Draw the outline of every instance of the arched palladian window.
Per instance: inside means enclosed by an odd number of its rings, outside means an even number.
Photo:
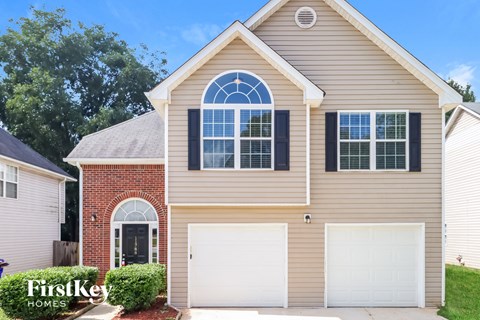
[[[220,76],[213,81],[208,88],[205,94],[203,104],[272,104],[272,99],[270,93],[263,81],[251,74],[243,72],[231,72]]]
[[[272,94],[267,84],[258,76],[247,71],[229,71],[218,76],[210,82],[204,92],[202,104],[202,169],[264,169],[271,170],[273,166],[272,148],[274,105]]]
[[[122,260],[128,248],[124,248],[125,235],[124,233],[127,227],[137,226],[137,228],[133,228],[134,232],[144,230],[145,233],[148,232],[148,241],[143,243],[137,242],[140,247],[137,251],[148,252],[148,257],[142,263],[158,263],[158,241],[159,237],[158,230],[158,217],[155,209],[151,204],[142,199],[128,199],[115,208],[112,218],[111,229],[111,241],[112,245],[111,260],[111,268],[119,268],[122,264]],[[135,246],[138,244],[135,240]],[[135,253],[137,250],[135,247]]]

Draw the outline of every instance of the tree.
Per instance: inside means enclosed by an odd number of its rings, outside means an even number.
[[[448,84],[460,94],[463,96],[463,102],[476,102],[476,98],[475,94],[472,90],[472,85],[470,84],[465,85],[467,86],[463,86],[452,79],[448,80]],[[447,123],[453,113],[454,109],[446,113],[446,121]]]
[[[136,49],[129,46],[114,33],[106,31],[103,26],[95,25],[88,27],[81,23],[73,24],[71,20],[67,19],[65,9],[60,9],[50,12],[32,9],[32,17],[19,19],[0,36],[0,67],[4,70],[0,75],[0,121],[11,133],[38,152],[74,176],[78,175],[76,169],[64,163],[62,159],[70,152],[83,136],[118,123],[149,111],[151,107],[143,93],[161,81],[166,74],[165,68],[166,60],[163,53],[150,52],[146,46]],[[65,229],[64,239],[77,239],[76,227],[78,220],[78,184],[68,183],[67,188],[67,218],[69,225]]]

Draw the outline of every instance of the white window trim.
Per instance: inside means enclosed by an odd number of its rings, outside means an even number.
[[[110,227],[110,270],[116,269],[115,264],[115,229],[119,229],[119,237],[120,241],[119,245],[120,255],[120,260],[122,253],[122,246],[123,238],[122,240],[123,226],[124,224],[135,225],[143,225],[148,224],[149,226],[148,232],[149,256],[149,263],[152,263],[153,256],[152,243],[152,230],[157,228],[157,244],[156,248],[157,258],[157,263],[160,263],[159,250],[160,238],[159,217],[157,212],[152,204],[141,198],[128,198],[117,205],[113,211],[111,216]],[[118,211],[122,205],[128,202],[134,200],[141,201],[151,206],[154,211],[158,221],[114,221],[115,216]],[[121,266],[121,259],[120,264]]]
[[[337,168],[338,172],[409,172],[410,170],[409,166],[410,162],[409,147],[409,129],[410,125],[409,120],[409,110],[339,110],[337,113]],[[370,169],[341,169],[340,158],[340,142],[367,142],[367,140],[340,140],[340,117],[342,113],[370,113],[370,138],[368,142],[370,143]],[[406,146],[405,154],[406,160],[406,164],[405,169],[376,169],[376,142],[405,142]],[[376,113],[406,113],[406,139],[386,139],[376,140]]]
[[[202,95],[200,115],[201,121],[200,125],[201,145],[200,151],[201,153],[201,170],[206,171],[274,171],[274,157],[275,114],[274,106],[275,104],[272,92],[266,81],[261,77],[254,73],[244,70],[228,70],[218,75],[211,80],[204,90]],[[261,81],[265,86],[270,96],[272,103],[270,104],[205,104],[204,101],[206,93],[210,87],[216,80],[225,75],[231,73],[244,73],[254,77]],[[260,138],[262,137],[253,138],[241,137],[240,112],[242,110],[272,110],[271,125],[271,138]],[[234,161],[235,159],[234,168],[204,168],[204,139],[211,140],[234,140]],[[271,168],[241,168],[241,140],[271,140]],[[209,109],[218,110],[234,110],[234,137],[204,137],[203,128],[203,115],[204,111]]]
[[[0,199],[1,198],[5,199],[18,200],[19,196],[19,189],[20,171],[19,167],[14,165],[8,164],[4,162],[0,162],[0,167],[3,167],[4,171],[4,175],[3,180],[0,180],[0,181],[3,185],[3,195],[0,195]],[[15,184],[17,187],[17,191],[16,196],[15,198],[9,197],[6,196],[7,192],[6,187],[7,189],[7,182],[10,183]],[[7,167],[11,167],[16,169],[17,173],[16,175],[17,177],[16,182],[10,181],[7,180]]]

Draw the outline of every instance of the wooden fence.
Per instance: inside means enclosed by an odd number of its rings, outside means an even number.
[[[79,242],[53,241],[53,266],[74,266],[79,264]]]

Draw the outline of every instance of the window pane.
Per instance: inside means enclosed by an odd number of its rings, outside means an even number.
[[[406,153],[405,155],[406,147],[406,142],[377,142],[376,147],[377,156],[376,161],[376,165],[378,170],[385,170],[406,169]]]
[[[206,123],[213,123],[213,110],[204,110],[203,115],[203,122]]]
[[[370,140],[370,113],[362,113],[349,112],[345,113],[340,113],[340,140]]]
[[[204,161],[203,168],[234,168],[234,140],[204,140],[204,155],[203,157]]]
[[[4,185],[4,181],[0,180],[0,197],[3,197],[4,195],[4,189],[3,191]]]
[[[345,170],[366,170],[370,169],[370,142],[340,142],[340,169]]]
[[[15,167],[11,166],[7,166],[6,180],[10,182],[18,182],[18,177],[17,173],[18,169]]]
[[[17,184],[8,182],[6,184],[6,197],[11,198],[17,198]]]
[[[267,169],[271,168],[271,140],[241,140],[241,168],[246,168]]]
[[[376,114],[377,123],[376,124],[376,134],[378,140],[387,140],[406,139],[406,132],[407,128],[406,123],[406,112],[396,112],[384,113],[380,112]]]

